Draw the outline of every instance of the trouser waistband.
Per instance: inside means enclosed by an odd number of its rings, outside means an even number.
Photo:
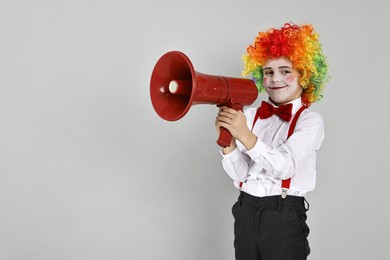
[[[304,197],[294,196],[290,196],[289,194],[286,198],[282,198],[280,195],[261,197],[257,197],[241,191],[238,201],[239,201],[240,205],[243,204],[249,205],[255,208],[273,207],[277,207],[278,209],[282,209],[284,205],[285,206],[291,206],[302,207],[302,206],[307,210],[309,209],[305,207],[305,202],[308,204]]]

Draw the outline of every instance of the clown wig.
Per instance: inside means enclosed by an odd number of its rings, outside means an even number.
[[[251,75],[260,93],[264,91],[263,80],[263,67],[267,60],[283,57],[287,57],[291,62],[294,68],[300,72],[299,83],[303,87],[302,100],[305,104],[309,105],[314,102],[322,98],[322,92],[328,79],[327,72],[328,67],[326,61],[326,57],[322,54],[321,45],[319,41],[319,35],[313,31],[313,25],[307,24],[300,26],[291,23],[287,23],[280,29],[271,28],[265,32],[260,32],[256,38],[254,43],[247,48],[247,52],[243,57],[244,65],[243,76]]]

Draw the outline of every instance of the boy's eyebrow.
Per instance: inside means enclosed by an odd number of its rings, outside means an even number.
[[[292,67],[288,66],[281,66],[277,68],[282,69],[286,69],[284,68],[292,69]],[[272,71],[272,68],[270,67],[264,67],[263,70],[266,70],[271,69]]]

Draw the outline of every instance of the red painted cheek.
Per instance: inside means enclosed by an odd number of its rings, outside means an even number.
[[[265,78],[263,80],[263,85],[267,85],[268,84],[268,80],[269,79]]]
[[[295,77],[291,75],[287,77],[286,80],[287,82],[292,83],[295,81]]]

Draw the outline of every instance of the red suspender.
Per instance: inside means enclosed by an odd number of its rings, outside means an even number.
[[[303,111],[303,110],[307,108],[306,106],[302,106],[297,112],[294,117],[290,125],[288,133],[287,139],[292,135],[295,129],[296,124],[298,119],[300,115]],[[282,195],[283,198],[285,198],[286,194],[286,192],[289,188],[290,186],[291,178],[284,180],[282,180],[282,185],[281,185],[283,190]]]
[[[307,106],[303,105],[296,113],[294,116],[290,125],[287,137],[287,139],[292,135],[295,129],[297,121],[300,115],[303,111],[303,110],[307,108]],[[289,189],[291,181],[291,178],[284,180],[282,180],[282,186],[283,192],[282,191],[282,196],[284,199],[286,195],[286,191]],[[257,113],[256,113],[252,127],[252,131],[253,130],[254,126],[256,122],[259,117]],[[241,188],[243,183],[241,182],[240,181],[239,187]]]

